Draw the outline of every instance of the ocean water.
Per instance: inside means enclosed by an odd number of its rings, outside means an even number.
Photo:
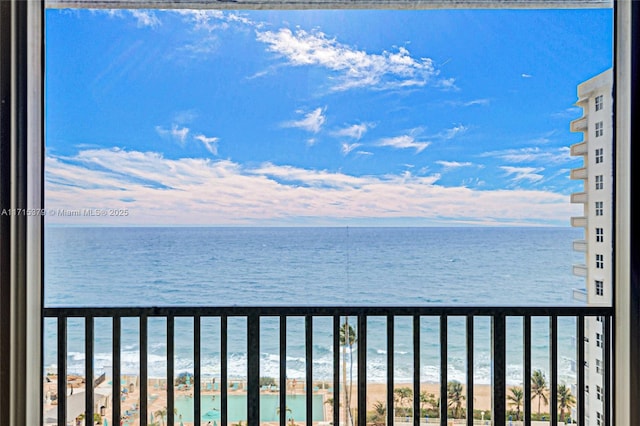
[[[571,265],[584,260],[572,250],[572,241],[583,237],[581,230],[568,228],[160,228],[47,227],[45,233],[45,306],[198,306],[297,305],[575,305],[570,289],[584,286],[583,279],[573,276]],[[368,326],[367,381],[386,380],[386,319],[370,318]],[[424,317],[421,326],[422,380],[437,383],[439,376],[439,319]],[[332,376],[331,319],[318,317],[314,322],[313,369],[316,380],[329,380]],[[395,381],[411,381],[412,373],[411,319],[397,318],[395,326]],[[464,381],[466,369],[464,326],[463,318],[449,318],[448,378]],[[261,323],[261,375],[277,377],[279,372],[278,323],[275,318],[264,318]],[[290,318],[287,327],[287,377],[304,379],[304,326],[301,318]],[[220,375],[219,319],[206,317],[203,321],[202,373],[209,378]],[[243,318],[229,320],[229,375],[240,379],[246,375],[246,324]],[[166,321],[154,317],[149,324],[149,376],[166,376]],[[507,320],[507,381],[516,384],[522,382],[522,321],[517,318]],[[474,375],[477,383],[490,383],[490,338],[488,318],[476,318]],[[559,319],[560,381],[575,382],[571,366],[575,359],[574,321]],[[176,373],[193,370],[192,319],[176,319]],[[122,373],[138,373],[138,326],[136,320],[122,319]],[[68,371],[82,375],[84,367],[84,322],[70,318],[68,329]],[[111,323],[104,319],[96,319],[95,366],[97,375],[111,370]],[[548,319],[533,318],[533,367],[548,371]],[[45,371],[56,369],[55,321],[45,320]]]

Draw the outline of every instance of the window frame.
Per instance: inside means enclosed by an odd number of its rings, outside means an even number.
[[[615,97],[614,114],[615,165],[614,212],[614,288],[614,374],[613,425],[634,425],[634,419],[640,418],[640,404],[634,404],[640,397],[640,354],[640,300],[629,296],[640,294],[640,227],[633,224],[633,187],[640,185],[640,172],[631,170],[631,163],[640,163],[640,153],[631,149],[631,141],[640,136],[640,1],[614,0],[614,82]],[[43,208],[44,168],[43,142],[44,138],[43,23],[45,1],[6,0],[0,3],[0,135],[0,180],[2,187],[0,202],[2,208]],[[8,350],[0,354],[0,423],[11,426],[40,423],[30,420],[41,419],[40,389],[42,373],[40,360],[42,309],[42,258],[43,218],[0,219],[0,306],[0,345]],[[227,9],[288,7],[323,8],[333,7],[364,8],[438,8],[452,7],[451,3],[444,0],[400,1],[376,1],[343,3],[318,0],[309,2],[295,0],[287,3],[263,0],[229,2],[197,0],[173,0],[176,6]],[[467,0],[455,2],[455,7],[462,7],[466,4],[476,8],[507,7],[610,7],[609,2],[593,0],[553,1],[516,1]],[[128,0],[47,0],[47,7],[101,8],[114,7],[125,3],[134,8],[159,8],[169,0],[144,1]]]

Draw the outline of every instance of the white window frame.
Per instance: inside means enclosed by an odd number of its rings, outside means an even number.
[[[604,176],[602,175],[596,175],[595,178],[595,190],[603,190],[604,186]]]
[[[595,151],[595,162],[596,164],[603,163],[604,152],[604,148],[596,148]]]
[[[602,137],[604,133],[604,125],[603,121],[599,121],[595,123],[595,138]]]
[[[596,201],[595,204],[595,212],[596,216],[603,216],[604,210],[603,205],[604,207],[604,205],[603,201]]]
[[[604,96],[603,95],[599,95],[595,97],[595,110],[596,112],[602,110],[603,108],[603,100]]]
[[[594,284],[595,288],[595,292],[597,296],[603,296],[604,294],[604,282],[601,280],[595,280]]]

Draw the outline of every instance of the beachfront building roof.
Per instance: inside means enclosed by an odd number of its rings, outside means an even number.
[[[571,171],[571,178],[584,181],[584,190],[571,195],[571,202],[583,204],[583,215],[580,220],[573,219],[571,223],[584,228],[584,240],[574,241],[574,250],[584,253],[584,263],[573,266],[574,274],[584,277],[585,289],[574,289],[574,296],[590,305],[603,306],[610,306],[612,302],[613,286],[613,261],[612,257],[613,231],[613,99],[613,71],[610,69],[578,85],[578,106],[582,108],[583,116],[571,122],[571,131],[583,133],[583,140],[571,147],[571,155],[583,157],[583,164]],[[585,321],[585,357],[586,363],[585,384],[589,389],[585,403],[587,424],[599,424],[604,412],[602,393],[604,387],[602,370],[603,354],[603,325],[601,317],[587,317]]]

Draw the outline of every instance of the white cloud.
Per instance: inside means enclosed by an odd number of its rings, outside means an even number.
[[[380,146],[390,147],[398,149],[403,149],[412,148],[416,150],[416,154],[421,152],[430,145],[430,142],[420,142],[415,140],[413,136],[407,135],[400,136],[389,138],[385,138],[378,141],[377,145]]]
[[[554,113],[551,115],[553,118],[564,119],[562,120],[571,119],[576,119],[582,116],[583,110],[581,107],[569,107],[563,111]]]
[[[453,78],[449,78],[447,79],[442,79],[436,82],[436,86],[441,88],[445,90],[450,90],[455,91],[459,90],[459,89],[455,83],[455,79]]]
[[[462,105],[466,107],[471,106],[479,105],[481,106],[485,106],[490,104],[490,100],[485,98],[486,99],[477,99],[465,102],[462,103]]]
[[[475,99],[467,101],[445,101],[444,104],[456,107],[485,106],[488,106],[490,103],[490,99],[486,98],[478,98],[480,99]]]
[[[146,10],[135,9],[129,11],[133,17],[137,20],[137,27],[149,27],[154,28],[160,26],[161,22],[154,12]]]
[[[512,149],[501,151],[496,151],[484,153],[482,157],[495,157],[511,163],[531,163],[554,164],[561,164],[575,161],[577,158],[570,156],[570,147],[562,146],[564,147],[543,149],[539,147],[529,147],[518,149]]]
[[[237,13],[229,12],[224,12],[220,10],[177,10],[176,12],[184,17],[194,25],[194,30],[199,31],[213,32],[219,30],[225,30],[229,28],[231,23],[238,23],[246,25],[251,25],[260,26],[252,21],[248,18]]]
[[[464,187],[446,187],[438,185],[439,175],[417,176],[407,172],[398,175],[376,176],[355,176],[335,171],[309,170],[291,166],[268,163],[251,168],[231,161],[191,158],[169,159],[155,152],[126,151],[119,149],[92,149],[81,151],[72,157],[46,156],[46,178],[47,209],[128,208],[130,214],[125,217],[47,217],[47,221],[62,223],[99,223],[120,225],[179,224],[224,225],[291,224],[303,219],[307,223],[339,223],[343,220],[366,220],[372,218],[387,220],[413,218],[420,223],[443,220],[450,222],[484,224],[507,223],[513,224],[564,223],[567,217],[577,214],[576,207],[568,202],[568,196],[545,191],[515,190],[478,191]],[[513,170],[506,172],[532,175],[535,171]]]
[[[217,144],[219,140],[219,138],[215,137],[207,137],[201,134],[195,136],[195,139],[201,142],[202,142],[205,147],[210,153],[214,155],[218,155]]]
[[[317,133],[321,130],[322,125],[325,123],[326,119],[324,112],[326,108],[317,108],[313,111],[306,114],[303,119],[286,122],[282,124],[284,127],[299,128],[310,132]]]
[[[401,47],[395,52],[384,51],[380,54],[370,54],[341,43],[319,31],[308,32],[299,28],[294,32],[287,28],[282,28],[277,31],[271,31],[257,32],[257,39],[268,45],[268,50],[285,57],[291,65],[298,66],[312,65],[323,67],[338,74],[338,83],[332,88],[339,91],[362,87],[374,87],[382,88],[416,86],[423,86],[439,73],[434,69],[433,60],[426,58],[415,59],[406,48]],[[453,81],[445,81],[443,85],[453,86]]]
[[[443,138],[448,140],[453,138],[464,133],[468,130],[468,127],[467,127],[463,125],[457,125],[450,129],[445,130],[441,135]]]
[[[352,144],[346,143],[342,143],[341,146],[341,150],[342,154],[346,156],[347,155],[352,151],[357,148],[361,146],[363,144],[357,143],[350,143]]]
[[[520,77],[525,78],[532,78],[532,75],[524,73],[520,75],[522,76]]]
[[[369,130],[370,125],[364,123],[359,124],[355,124],[345,128],[339,130],[333,133],[337,136],[348,137],[356,140],[360,140],[365,133]]]
[[[177,124],[173,124],[171,128],[167,129],[160,126],[155,127],[156,131],[159,135],[164,137],[168,137],[178,142],[182,145],[184,145],[186,141],[189,132],[189,128],[185,127],[180,127],[179,128]]]
[[[462,162],[448,161],[440,160],[435,162],[440,165],[445,169],[450,170],[464,167],[468,167],[473,166],[473,164],[469,162]]]
[[[544,176],[538,173],[544,171],[544,168],[522,167],[501,166],[500,168],[505,171],[508,176],[513,176],[513,181],[524,181],[537,182],[542,180]]]

